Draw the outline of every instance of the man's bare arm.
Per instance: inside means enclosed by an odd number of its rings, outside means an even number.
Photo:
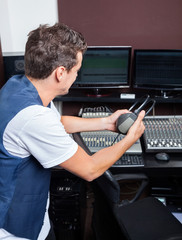
[[[116,131],[116,121],[120,115],[128,112],[128,110],[118,110],[108,117],[102,118],[85,118],[69,116],[63,116],[61,117],[61,121],[63,124],[65,128],[66,132],[71,133],[87,131],[107,130]]]
[[[143,123],[142,121],[145,114],[144,110],[139,115],[136,121],[133,125],[128,132],[128,133],[121,141],[117,143],[112,146],[105,148],[97,152],[91,156],[86,153],[81,147],[78,147],[78,149],[76,153],[69,159],[61,164],[59,165],[61,166],[69,171],[82,178],[88,181],[92,181],[93,180],[101,175],[117,161],[135,142],[140,138],[143,133],[145,128]]]

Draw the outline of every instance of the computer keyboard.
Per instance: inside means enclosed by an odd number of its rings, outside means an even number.
[[[141,154],[133,154],[135,155],[129,154],[124,154],[119,160],[112,165],[112,167],[142,167],[144,166],[144,162],[143,158]]]
[[[144,143],[146,152],[156,152],[160,151],[171,152],[182,152],[182,116],[180,115],[178,116],[146,116],[144,120],[145,127],[146,127],[145,131],[143,135]]]
[[[120,134],[110,131],[94,131],[90,132],[81,132],[80,134],[82,138],[86,145],[92,153],[94,153],[106,147],[108,147],[118,142],[124,138],[124,135]],[[126,152],[112,167],[142,167],[144,166],[144,162],[142,156],[142,149],[140,140],[138,140],[131,148],[126,151]],[[100,106],[102,107],[87,108],[81,109],[79,115],[85,118],[105,117],[110,115],[111,111],[106,107],[104,106]]]

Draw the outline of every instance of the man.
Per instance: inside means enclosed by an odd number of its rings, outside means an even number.
[[[56,24],[51,27],[44,25],[35,30],[30,32],[25,51],[25,76],[18,75],[11,78],[0,91],[0,182],[0,236],[10,239],[22,239],[41,240],[45,239],[48,234],[50,227],[46,210],[48,196],[50,177],[50,168],[58,165],[78,176],[90,182],[101,175],[121,157],[137,140],[144,133],[144,126],[142,120],[145,113],[142,111],[124,139],[112,146],[99,151],[90,157],[69,135],[70,133],[86,131],[105,130],[116,131],[116,120],[122,114],[128,112],[127,110],[118,110],[110,116],[105,118],[87,119],[62,115],[61,119],[52,101],[57,95],[63,95],[68,93],[70,87],[75,80],[78,72],[81,66],[83,55],[87,47],[83,36],[70,28],[63,24]]]

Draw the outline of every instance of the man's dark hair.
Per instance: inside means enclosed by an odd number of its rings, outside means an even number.
[[[64,66],[68,72],[71,68],[77,64],[77,53],[80,52],[84,53],[86,51],[87,45],[84,38],[82,34],[71,29],[66,25],[61,23],[57,23],[52,26],[44,25],[40,25],[40,27],[32,31],[28,35],[28,39],[26,44],[25,53],[25,75],[37,79],[44,79],[48,77],[56,68],[60,66]]]

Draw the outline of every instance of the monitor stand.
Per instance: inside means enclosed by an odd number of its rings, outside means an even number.
[[[174,94],[170,94],[171,93],[169,90],[169,93],[167,91],[161,90],[159,95],[156,94],[155,97],[158,98],[168,99],[169,98],[174,98]]]
[[[92,88],[90,89],[86,91],[85,90],[85,95],[89,97],[97,97],[95,98],[103,97],[107,97],[111,95],[111,92],[109,90],[96,88]]]

